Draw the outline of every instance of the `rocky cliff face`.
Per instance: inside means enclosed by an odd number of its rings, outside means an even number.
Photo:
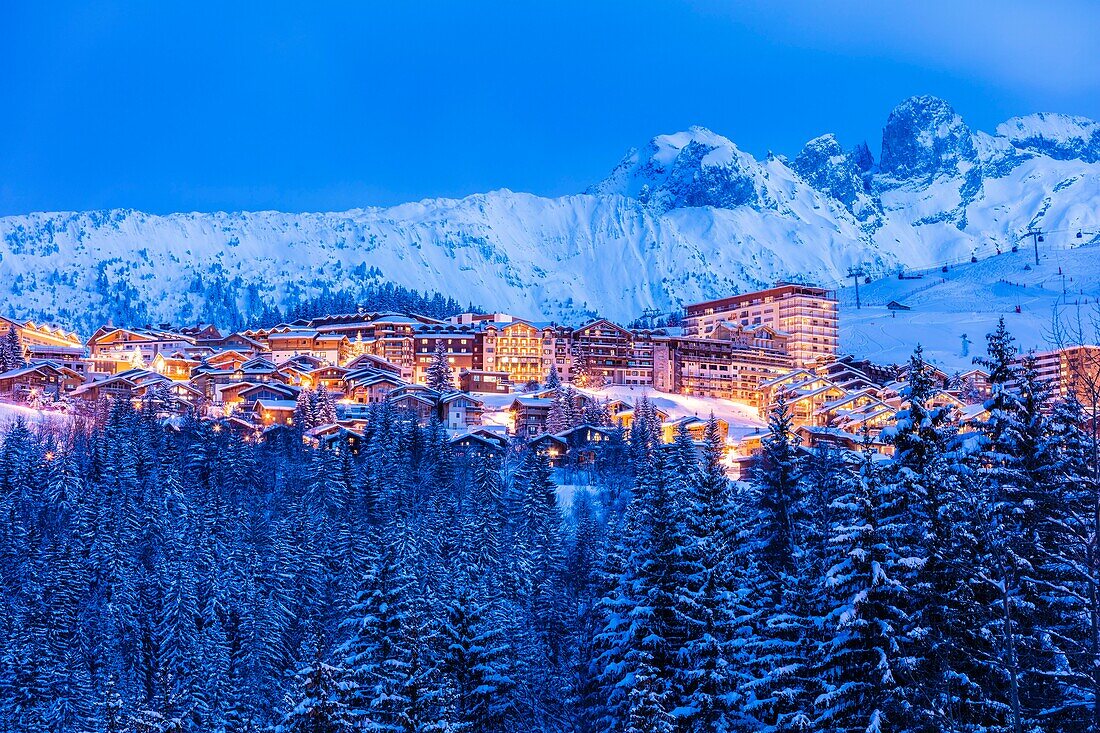
[[[793,170],[815,189],[840,202],[861,222],[868,224],[872,230],[881,224],[882,209],[879,200],[873,195],[871,183],[874,160],[865,142],[850,151],[844,150],[835,135],[827,134],[809,141],[792,163]]]
[[[894,109],[890,114],[883,132],[879,182],[883,185],[898,184],[927,185],[938,177],[950,177],[962,174],[976,163],[978,158],[972,132],[962,119],[946,101],[937,98],[924,96],[910,98]]]

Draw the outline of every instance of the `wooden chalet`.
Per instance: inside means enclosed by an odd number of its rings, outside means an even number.
[[[360,368],[346,373],[343,380],[342,392],[346,402],[363,405],[374,404],[384,402],[391,391],[407,384],[404,380],[389,372],[380,372],[370,368]]]
[[[517,436],[523,438],[532,438],[545,433],[551,406],[553,400],[532,396],[515,397],[509,408],[512,417],[513,433]]]
[[[256,356],[256,354],[238,349],[227,349],[215,352],[203,359],[203,363],[213,368],[233,371],[244,366],[249,361]]]
[[[55,401],[77,389],[84,382],[84,378],[74,370],[55,362],[37,362],[0,374],[0,394],[11,400],[23,401],[37,394],[48,401]]]
[[[619,409],[611,409],[611,418],[613,422],[621,426],[624,430],[629,431],[634,423],[635,415],[635,409],[631,406],[624,408],[620,405]],[[651,406],[652,411],[662,423],[670,418],[670,414],[667,411]]]
[[[151,365],[152,370],[174,381],[187,381],[191,378],[192,370],[203,363],[200,359],[190,357],[181,351],[177,351],[170,354],[162,352],[155,356]]]
[[[468,458],[484,458],[490,456],[502,456],[507,449],[508,443],[506,438],[488,431],[474,430],[461,433],[451,438],[448,442],[456,454]]]
[[[251,413],[255,422],[262,426],[278,425],[293,426],[293,417],[297,404],[295,400],[273,399],[258,399],[254,401]]]
[[[362,353],[350,360],[345,366],[350,371],[357,371],[363,369],[369,369],[380,372],[388,373],[399,378],[405,379],[402,368],[398,365],[386,360],[380,356],[368,353]],[[411,378],[411,370],[409,370],[409,378]]]
[[[98,329],[88,341],[88,347],[94,371],[111,374],[135,368],[143,368],[151,363],[156,356],[163,352],[172,353],[195,346],[194,338],[173,331],[166,325],[159,328],[148,327],[140,328],[120,328],[105,326]]]
[[[404,411],[415,419],[418,423],[425,424],[437,416],[436,401],[433,396],[424,393],[395,390],[399,394],[391,394],[387,399],[396,409]]]
[[[455,392],[446,393],[438,398],[438,418],[448,430],[464,430],[481,424],[484,410],[484,403],[466,392]]]
[[[578,465],[587,465],[595,462],[597,451],[600,445],[610,440],[614,434],[612,429],[589,425],[581,425],[559,433],[554,436],[561,439],[565,442],[567,449],[567,457]]]
[[[296,402],[300,390],[292,386],[275,383],[261,383],[251,385],[235,393],[239,401],[232,410],[242,409],[246,411],[251,411],[257,401],[264,400],[271,402],[287,401]]]
[[[700,442],[704,440],[708,419],[691,415],[665,420],[661,426],[661,434],[662,442],[668,444],[674,442],[681,425],[685,428],[693,441]],[[721,418],[715,418],[723,445],[728,437],[729,429],[729,423]]]
[[[364,439],[363,434],[345,425],[337,423],[330,423],[312,428],[306,431],[303,436],[307,443],[319,448],[339,452],[345,449],[356,455],[359,451]]]
[[[527,444],[527,448],[535,451],[547,458],[552,467],[561,467],[565,462],[569,446],[565,439],[549,433],[542,433],[531,438]]]
[[[338,396],[343,395],[345,387],[345,378],[349,371],[347,368],[333,365],[325,365],[309,373],[309,383],[313,389],[324,387],[328,392]]]
[[[472,369],[461,371],[458,378],[459,388],[463,391],[473,393],[483,393],[506,394],[512,391],[512,384],[508,372]]]

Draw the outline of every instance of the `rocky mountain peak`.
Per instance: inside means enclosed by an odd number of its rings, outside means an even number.
[[[947,101],[931,96],[914,96],[899,104],[890,114],[883,132],[880,170],[884,176],[899,184],[910,182],[927,183],[938,177],[959,175],[962,165],[978,160],[971,130]]]
[[[632,149],[608,177],[588,190],[591,194],[619,194],[638,199],[650,208],[661,212],[683,207],[713,206],[723,208],[759,204],[761,199],[756,182],[761,167],[754,159],[737,148],[732,141],[703,127],[694,126],[685,131],[655,137],[640,149]]]

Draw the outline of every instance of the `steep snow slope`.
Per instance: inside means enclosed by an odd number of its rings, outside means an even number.
[[[131,211],[37,214],[0,218],[0,283],[5,315],[47,318],[87,331],[103,319],[173,321],[215,320],[224,312],[256,313],[266,304],[286,304],[328,288],[352,288],[383,279],[534,317],[576,319],[592,312],[627,321],[648,307],[668,312],[684,303],[764,285],[781,278],[840,283],[849,265],[861,264],[875,275],[1008,249],[1028,227],[1089,232],[1079,243],[1097,240],[1100,213],[1094,205],[1100,186],[1096,122],[1047,114],[1009,120],[993,135],[971,131],[946,101],[917,96],[892,111],[884,131],[881,163],[877,166],[865,144],[846,149],[831,134],[814,139],[792,162],[773,155],[758,161],[721,136],[702,127],[658,137],[628,154],[609,176],[582,194],[551,199],[503,190],[456,199],[443,199],[339,213],[289,214],[275,212],[154,215]]]
[[[924,347],[926,358],[951,373],[972,368],[973,357],[985,354],[985,335],[991,332],[1002,315],[1022,351],[1054,348],[1055,319],[1063,325],[1083,324],[1086,338],[1095,341],[1100,335],[1092,326],[1100,316],[1100,243],[1077,248],[1061,249],[1051,246],[1040,250],[1040,264],[1036,267],[1031,247],[950,268],[946,274],[934,269],[921,279],[901,280],[890,276],[860,287],[861,309],[856,310],[854,288],[841,289],[841,349],[884,363],[904,363],[918,343]],[[908,311],[892,312],[885,307],[892,299],[912,308]]]

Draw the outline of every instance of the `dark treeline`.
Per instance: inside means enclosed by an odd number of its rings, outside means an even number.
[[[730,482],[721,468],[721,440],[713,421],[700,448],[682,432],[671,446],[659,444],[657,418],[643,400],[631,430],[603,444],[591,473],[592,491],[578,490],[565,510],[545,460],[518,447],[499,460],[452,456],[439,425],[418,427],[387,405],[376,406],[359,452],[308,449],[297,436],[259,444],[197,421],[163,425],[152,408],[105,404],[88,429],[42,434],[18,423],[3,436],[0,457],[0,731],[438,731],[632,733],[736,731],[1095,731],[1100,717],[1100,617],[1096,440],[1072,399],[1044,413],[1045,389],[1027,363],[1015,370],[1013,342],[1002,330],[990,337],[987,366],[994,384],[987,421],[963,433],[947,408],[933,407],[933,387],[918,351],[909,370],[908,403],[887,433],[895,455],[802,451],[795,442],[785,404],[777,405],[759,465],[750,481]]]
[[[419,314],[441,319],[463,312],[482,312],[478,306],[462,304],[453,298],[434,292],[421,292],[381,280],[381,271],[360,265],[343,278],[334,276],[333,282],[343,283],[342,287],[334,288],[324,283],[313,283],[311,290],[295,284],[285,285],[276,299],[270,296],[274,289],[266,283],[249,281],[239,276],[229,278],[218,270],[192,276],[185,297],[174,298],[178,305],[170,320],[181,327],[201,322],[212,323],[227,332],[249,328],[269,327],[301,318],[309,319],[332,314],[390,311]],[[167,314],[130,283],[108,279],[101,266],[94,291],[103,298],[101,305],[77,309],[59,308],[50,312],[36,311],[18,313],[10,305],[5,314],[12,319],[29,318],[50,323],[62,323],[80,333],[90,334],[106,323],[132,327],[155,323]]]
[[[299,319],[310,319],[333,314],[347,314],[359,312],[390,312],[413,313],[439,319],[444,319],[462,312],[482,313],[482,309],[472,304],[464,305],[454,299],[438,293],[420,292],[390,283],[372,283],[355,290],[325,290],[319,295],[294,301],[281,309],[277,307],[265,309],[253,320],[254,327],[268,327]]]

